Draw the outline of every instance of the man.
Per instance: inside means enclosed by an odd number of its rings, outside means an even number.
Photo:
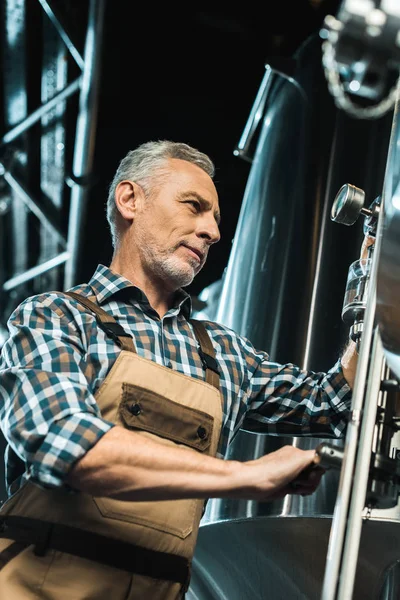
[[[264,501],[291,493],[312,494],[323,473],[312,469],[314,453],[289,446],[249,462],[222,460],[227,447],[243,424],[260,432],[260,415],[266,432],[341,436],[345,429],[356,362],[355,350],[351,344],[340,362],[327,374],[302,371],[293,365],[270,363],[266,353],[254,349],[249,341],[217,323],[190,321],[190,297],[182,290],[204,266],[210,247],[220,239],[218,194],[213,182],[214,167],[209,157],[185,144],[162,141],[145,143],[122,159],[110,187],[107,210],[115,250],[110,267],[99,265],[89,284],[78,285],[70,293],[52,292],[26,299],[9,319],[10,336],[3,349],[1,366],[1,426],[8,444],[6,457],[9,498],[0,511],[5,528],[0,539],[0,588],[8,599],[52,598],[175,599],[183,596],[190,580],[190,566],[205,498],[216,497],[244,498]]]

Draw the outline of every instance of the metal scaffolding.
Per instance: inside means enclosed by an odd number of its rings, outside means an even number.
[[[101,53],[105,0],[82,0],[72,3],[68,0],[3,0],[0,9],[1,45],[0,104],[3,116],[0,140],[0,348],[6,337],[6,322],[12,311],[22,299],[44,291],[69,288],[76,283],[77,259],[80,250],[93,161],[98,105]]]

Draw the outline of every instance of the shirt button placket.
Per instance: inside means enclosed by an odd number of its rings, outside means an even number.
[[[166,367],[169,367],[171,363],[167,362],[166,363],[165,354],[164,335],[164,322],[160,320],[160,340],[161,356],[163,363]]]
[[[162,358],[162,361],[165,366],[169,368],[173,368],[171,362],[166,360],[165,353],[164,328],[163,330],[163,320],[161,320],[160,323],[160,346]]]

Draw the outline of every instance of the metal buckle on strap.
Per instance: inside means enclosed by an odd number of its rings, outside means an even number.
[[[216,359],[210,355],[204,352],[199,347],[199,353],[202,363],[204,369],[209,369],[213,371],[218,375],[220,375],[220,373]]]
[[[113,339],[116,344],[121,347],[121,340],[118,338],[123,337],[132,338],[132,336],[123,329],[118,323],[111,322],[102,322],[100,318],[96,317],[99,327],[103,329],[103,330],[109,337]]]

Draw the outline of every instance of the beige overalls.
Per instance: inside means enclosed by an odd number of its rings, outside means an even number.
[[[3,505],[0,512],[2,527],[0,543],[0,596],[1,600],[149,600],[174,600],[182,598],[189,585],[191,564],[204,504],[203,499],[192,499],[130,502],[53,489],[45,490],[29,481]],[[123,349],[95,396],[104,419],[146,436],[164,445],[186,448],[215,457],[222,423],[222,403],[213,347],[204,326],[199,321],[191,321],[201,348],[200,352],[206,371],[206,382],[189,377],[137,355],[132,339],[108,313],[84,297],[68,293],[95,314],[99,324]]]

